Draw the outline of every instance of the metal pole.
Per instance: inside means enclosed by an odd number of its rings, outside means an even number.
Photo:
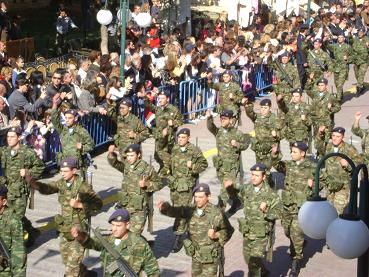
[[[120,4],[121,26],[121,46],[120,65],[120,79],[123,86],[124,86],[124,67],[125,61],[126,33],[126,22],[127,4],[127,0],[120,0]]]
[[[307,23],[310,28],[310,17],[311,13],[310,15],[311,11],[311,0],[308,0],[307,7]]]

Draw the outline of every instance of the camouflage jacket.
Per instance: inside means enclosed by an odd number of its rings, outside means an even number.
[[[62,148],[57,158],[59,162],[66,157],[74,157],[79,161],[79,165],[82,166],[83,164],[83,156],[94,149],[94,142],[92,138],[88,132],[85,128],[77,124],[70,128],[61,124],[60,117],[60,111],[57,109],[53,109],[51,115],[51,119],[54,126],[59,135]],[[76,146],[78,142],[82,144],[82,149],[78,150]]]
[[[341,190],[344,186],[348,188],[350,185],[352,169],[350,165],[345,168],[341,166],[340,161],[343,158],[339,157],[331,157],[325,161],[325,167],[322,173],[321,178],[323,182],[328,188],[331,191],[337,191]],[[316,147],[320,153],[324,153],[325,155],[331,153],[341,153],[347,155],[356,165],[361,162],[361,158],[358,152],[355,147],[347,143],[343,142],[336,149],[331,142],[327,143],[324,142],[324,135],[319,135],[316,140]]]
[[[333,70],[333,65],[332,61],[330,57],[326,52],[321,49],[317,50],[314,49],[307,53],[307,59],[308,67],[307,71],[310,75],[310,73],[315,73],[316,77],[320,77],[316,75],[320,75],[324,73],[323,72],[327,71],[332,72]],[[319,64],[321,64],[327,69],[323,70]],[[314,54],[315,58],[313,56]]]
[[[49,183],[36,182],[39,192],[46,195],[58,193],[58,201],[61,206],[61,215],[56,215],[55,220],[59,231],[70,238],[70,230],[73,225],[80,225],[84,219],[96,214],[101,210],[103,203],[101,199],[92,188],[80,177],[76,174],[76,178],[72,184],[69,184],[62,178],[56,181]],[[72,208],[70,205],[70,200],[79,198],[83,205],[83,209]]]
[[[115,106],[109,106],[108,115],[116,122],[117,126],[117,132],[115,136],[114,135],[115,144],[118,148],[120,153],[123,153],[128,146],[132,144],[140,144],[144,141],[150,136],[149,131],[138,117],[132,114],[127,114],[129,115],[124,116],[117,114]],[[135,138],[129,138],[127,133],[131,131],[135,132],[136,136]]]
[[[241,152],[247,149],[249,144],[246,139],[246,135],[241,132],[234,127],[230,127],[226,129],[222,127],[217,127],[214,123],[213,117],[207,118],[207,127],[210,132],[215,136],[218,153],[218,157],[224,161],[228,161],[234,163],[238,163],[240,158]],[[236,140],[240,145],[239,147],[234,147],[230,144],[232,140]]]
[[[185,146],[181,147],[177,144],[173,147],[171,155],[171,175],[174,179],[174,184],[173,188],[179,191],[187,191],[195,185],[196,179],[200,176],[198,175],[207,169],[208,165],[207,161],[202,152],[201,149],[190,143]],[[187,168],[187,161],[192,161],[192,168]]]
[[[298,212],[298,208],[302,206],[302,205],[311,194],[312,190],[308,185],[308,179],[314,179],[316,164],[311,161],[307,159],[301,162],[296,162],[291,160],[287,161],[281,161],[282,155],[272,155],[272,159],[274,168],[285,175],[284,191],[282,193],[282,201],[284,205],[284,209],[293,212]]]
[[[349,70],[348,65],[351,63],[352,59],[352,50],[351,46],[346,43],[341,44],[337,43],[333,44],[326,44],[327,49],[331,52],[333,53],[334,59],[334,72],[339,72],[343,70]]]
[[[12,253],[17,252],[23,252],[24,258],[26,254],[24,249],[14,249],[12,242],[19,240],[23,242],[23,228],[22,219],[14,213],[12,209],[7,206],[6,205],[1,215],[0,213],[0,237],[3,241],[8,249],[11,255],[12,259],[15,259],[21,255],[12,255]],[[9,272],[9,276],[14,276],[10,274],[11,269],[8,262],[2,257],[0,252],[0,272]],[[21,261],[12,260],[13,267],[21,267],[25,261],[19,260]],[[15,261],[18,264],[14,264]]]
[[[309,129],[312,123],[310,114],[311,106],[304,102],[297,104],[291,103],[287,104],[284,100],[277,102],[280,109],[284,114],[283,119],[285,128],[284,129],[284,136],[289,142],[296,141],[308,141]],[[300,117],[303,115],[305,116],[305,121]]]
[[[219,91],[219,103],[217,107],[217,112],[220,113],[225,110],[232,110],[234,114],[234,115],[238,115],[240,110],[241,101],[243,97],[243,93],[239,85],[235,82],[231,82],[227,84],[223,83],[211,83],[210,82],[209,87],[218,91]]]
[[[280,212],[281,204],[279,196],[271,189],[267,182],[264,182],[258,192],[256,192],[254,187],[251,183],[241,185],[238,193],[240,199],[244,205],[244,212],[245,218],[239,220],[240,226],[240,230],[244,237],[251,240],[259,239],[267,237],[270,232],[272,227],[271,222],[278,218]],[[264,201],[267,205],[267,210],[264,214],[260,209],[260,204]]]
[[[0,150],[1,161],[1,165],[3,172],[4,177],[2,177],[8,189],[8,199],[9,201],[15,198],[21,197],[29,194],[29,187],[24,178],[20,177],[20,170],[24,169],[34,178],[39,178],[43,172],[45,168],[43,162],[39,159],[34,150],[25,145],[20,145],[20,147],[15,153],[13,157],[11,154],[12,151],[10,147],[1,147]]]
[[[368,48],[367,44],[369,43],[369,38],[367,37],[360,39],[357,37],[353,37],[350,39],[351,45],[352,43],[353,59],[353,63],[357,65],[368,63],[368,59],[369,55],[368,52]]]
[[[352,133],[357,136],[358,136],[362,139],[361,143],[362,149],[362,154],[366,164],[369,164],[369,129],[364,130],[359,127],[356,127],[352,126]]]
[[[145,99],[145,107],[149,108],[155,115],[155,119],[156,125],[153,129],[153,135],[155,139],[159,144],[159,148],[164,147],[168,144],[174,144],[176,136],[176,132],[179,127],[183,124],[183,119],[182,115],[178,109],[178,108],[170,104],[169,104],[164,107],[156,106],[147,99]],[[163,139],[162,131],[164,128],[168,128],[168,136]],[[169,119],[173,121],[173,126],[169,126],[168,123]]]
[[[146,240],[140,235],[129,231],[127,239],[121,240],[118,246],[115,245],[116,238],[110,235],[106,238],[108,242],[110,242],[111,246],[115,248],[134,271],[140,277],[142,272],[145,272],[147,277],[156,277],[160,276],[160,272],[158,264],[153,252],[150,247]],[[107,269],[115,260],[106,250],[101,243],[97,240],[92,238],[88,238],[83,244],[83,246],[89,249],[93,249],[97,251],[101,252],[100,259],[104,267],[104,276],[109,277],[124,277],[119,271],[113,273],[109,273]]]
[[[121,203],[129,212],[140,211],[144,211],[147,206],[148,197],[147,193],[157,191],[161,189],[161,181],[157,173],[154,168],[145,161],[141,159],[137,160],[132,166],[126,161],[119,161],[114,153],[113,157],[108,157],[108,161],[110,165],[118,170],[123,173],[122,187],[121,196]],[[139,183],[144,177],[145,179],[146,188],[140,188]]]

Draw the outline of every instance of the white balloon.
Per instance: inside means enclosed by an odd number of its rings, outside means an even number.
[[[327,201],[306,201],[302,206],[299,211],[298,217],[298,221],[301,228],[306,235],[314,239],[325,239],[326,231],[330,223],[337,218],[338,215],[336,209]]]
[[[148,13],[139,13],[135,18],[136,23],[142,28],[145,28],[150,26],[152,21],[151,15]]]
[[[113,18],[113,17],[112,13],[108,10],[105,10],[103,9],[98,12],[96,18],[97,16],[97,21],[102,25],[106,25],[110,24]]]
[[[326,236],[326,240],[327,244],[332,252],[336,255],[342,258],[347,259],[352,259],[360,257],[361,255],[365,253],[369,246],[369,230],[365,223],[360,220],[349,220],[337,218],[330,224],[327,230]]]

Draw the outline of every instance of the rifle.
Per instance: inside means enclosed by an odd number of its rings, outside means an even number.
[[[218,277],[224,277],[224,266],[225,260],[224,253],[224,249],[225,248],[221,247],[219,258],[219,268]]]
[[[267,245],[267,252],[266,259],[268,262],[272,262],[273,256],[273,247],[275,240],[275,220],[269,224],[273,225],[272,226],[271,230],[269,234]]]
[[[242,157],[242,153],[241,151],[240,158],[240,171],[239,180],[241,186],[244,182],[244,177],[243,164]]]
[[[115,261],[111,264],[107,266],[107,269],[110,274],[112,274],[118,270],[123,276],[128,277],[138,277],[138,276],[127,262],[113,246],[102,236],[99,230],[99,228],[95,228],[95,229],[90,226],[89,227],[98,241],[99,241],[108,253],[113,257]]]
[[[314,61],[314,63],[318,65],[323,71],[326,71],[327,70],[327,66],[319,60],[309,48],[308,52],[312,57]]]
[[[2,238],[0,236],[0,256],[5,257],[5,258],[10,265],[11,262],[11,256],[8,248]]]
[[[293,82],[292,80],[287,73],[283,67],[278,60],[279,59],[275,59],[275,61],[274,61],[278,69],[282,74],[282,79],[287,81],[288,85],[292,87],[293,87]]]
[[[147,215],[148,223],[147,230],[151,235],[153,232],[153,223],[154,207],[153,192],[148,192],[147,194],[148,198],[148,202],[147,206],[148,210],[148,217]]]

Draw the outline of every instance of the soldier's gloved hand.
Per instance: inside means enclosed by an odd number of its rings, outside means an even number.
[[[128,137],[131,138],[136,138],[136,136],[137,136],[135,132],[131,130],[131,131],[128,132]]]
[[[263,202],[262,202],[259,207],[260,210],[264,213],[268,212],[267,211],[267,203]]]
[[[208,236],[209,238],[214,240],[218,238],[217,234],[215,230],[215,229],[212,228],[208,230]]]
[[[145,176],[142,176],[142,178],[139,182],[140,189],[141,188],[146,188],[147,187],[145,183]]]
[[[224,183],[224,188],[226,188],[227,190],[227,188],[232,186],[233,182],[232,180],[224,180],[223,185]]]
[[[79,227],[73,226],[71,229],[71,233],[72,237],[76,239],[76,240],[80,242],[84,242],[87,238],[87,235],[78,228]]]
[[[164,136],[165,138],[168,134],[168,128],[164,128],[162,131],[163,138]]]
[[[187,167],[191,169],[192,167],[192,161],[187,161]]]
[[[69,203],[72,208],[81,209],[83,209],[83,205],[81,201],[78,199],[71,199]]]
[[[273,137],[276,137],[277,136],[277,132],[274,130],[273,129],[271,133]]]
[[[169,120],[168,121],[168,126],[173,126],[173,120],[171,119]]]
[[[82,148],[82,143],[78,142],[76,145],[76,148],[79,150],[83,149]]]
[[[239,144],[236,140],[232,139],[234,140],[231,140],[231,146],[235,147],[236,148],[240,147],[239,146]]]
[[[346,168],[348,165],[348,161],[345,159],[341,159],[340,161],[340,165],[344,168]]]

